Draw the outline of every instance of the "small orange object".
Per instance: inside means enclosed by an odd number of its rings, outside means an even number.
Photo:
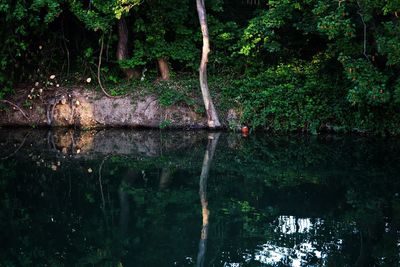
[[[245,126],[241,128],[241,131],[243,136],[247,136],[249,133],[249,128],[246,126]]]

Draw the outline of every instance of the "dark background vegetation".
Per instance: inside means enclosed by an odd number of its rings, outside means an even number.
[[[290,1],[208,0],[206,4],[212,51],[209,58],[210,87],[218,109],[223,110],[234,108],[240,112],[242,123],[250,125],[254,129],[268,129],[276,131],[303,131],[315,133],[324,129],[340,132],[355,131],[386,135],[399,134],[400,124],[399,108],[400,96],[400,1],[371,0],[347,1],[310,0]],[[0,99],[12,95],[17,85],[28,84],[27,91],[37,82],[44,83],[50,75],[56,75],[62,86],[81,84],[87,84],[87,77],[95,82],[101,46],[103,42],[101,77],[112,94],[121,94],[133,92],[139,88],[157,88],[166,105],[181,102],[192,103],[194,98],[200,95],[197,83],[197,71],[201,50],[201,34],[194,1],[177,0],[100,0],[0,0],[0,41]],[[117,31],[122,20],[126,23],[127,53],[124,58],[117,58],[116,53],[121,36]],[[160,76],[157,63],[160,59],[167,62],[171,80],[154,83]],[[135,71],[136,76],[128,75],[128,70]]]

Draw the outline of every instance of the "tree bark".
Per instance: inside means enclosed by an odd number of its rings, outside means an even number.
[[[206,109],[208,126],[210,128],[217,128],[222,127],[218,118],[217,112],[212,101],[211,96],[209,90],[207,78],[207,71],[208,55],[210,51],[209,38],[204,0],[196,0],[197,11],[201,28],[203,39],[202,55],[199,70],[199,76],[201,91],[202,91],[203,101]]]
[[[118,42],[116,54],[117,60],[125,60],[129,57],[128,48],[128,30],[125,17],[121,17],[121,18],[118,22]],[[130,79],[134,78],[136,79],[140,78],[140,73],[137,71],[133,69],[127,68],[121,68],[127,78]]]
[[[169,68],[167,60],[164,58],[159,58],[158,60],[158,64],[160,75],[160,79],[166,81],[170,79],[169,70]]]
[[[206,151],[204,156],[202,168],[199,185],[199,193],[202,209],[202,227],[200,240],[199,245],[199,249],[197,259],[197,267],[202,267],[204,266],[208,235],[209,223],[209,214],[207,192],[207,181],[212,161],[216,148],[220,134],[221,133],[210,133],[208,136],[208,142]]]

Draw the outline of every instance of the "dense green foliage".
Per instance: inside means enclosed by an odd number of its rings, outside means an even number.
[[[343,1],[309,0],[262,1],[257,5],[251,5],[241,0],[230,1],[210,0],[206,2],[212,51],[209,62],[210,76],[226,77],[227,82],[217,88],[211,88],[217,98],[217,107],[221,109],[234,108],[241,112],[241,122],[256,128],[263,128],[279,131],[299,131],[316,132],[324,130],[356,131],[383,134],[399,134],[400,124],[399,106],[400,102],[400,2],[393,0],[355,0]],[[161,58],[166,59],[172,72],[172,78],[178,82],[183,72],[185,76],[196,74],[201,48],[201,35],[194,1],[126,0],[89,1],[73,0],[43,0],[17,1],[0,0],[0,37],[4,44],[0,50],[0,98],[12,91],[12,86],[21,82],[31,82],[55,73],[75,83],[95,76],[95,70],[100,49],[99,40],[103,37],[106,45],[101,72],[106,81],[116,88],[125,82],[119,67],[141,70],[143,80],[155,79],[157,75],[156,61]],[[127,21],[129,36],[128,46],[129,58],[119,61],[114,57],[118,41],[117,21],[123,17]],[[184,97],[194,97],[192,92]]]

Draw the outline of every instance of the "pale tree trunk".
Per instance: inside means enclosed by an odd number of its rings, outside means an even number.
[[[125,17],[121,17],[121,18],[118,22],[118,42],[116,54],[117,60],[125,60],[129,58],[128,49],[128,30]],[[137,71],[133,69],[126,68],[122,68],[122,70],[128,79],[136,78],[134,79],[136,79],[140,77],[140,73]]]
[[[208,142],[206,151],[204,156],[202,168],[199,185],[199,192],[202,209],[202,225],[201,236],[199,244],[199,249],[197,259],[197,267],[201,267],[204,266],[205,256],[206,252],[208,235],[209,223],[209,216],[210,212],[208,208],[207,187],[207,180],[209,175],[209,171],[216,148],[220,134],[221,133],[210,133],[208,136]]]
[[[222,127],[218,118],[217,112],[212,101],[208,86],[207,75],[207,71],[208,55],[210,51],[209,38],[204,0],[196,0],[197,10],[201,28],[203,39],[203,44],[201,61],[199,69],[199,75],[200,85],[207,115],[208,128],[217,128]]]
[[[166,81],[170,79],[169,70],[169,68],[167,60],[164,58],[159,58],[158,61],[158,66],[160,74],[160,80],[162,80]]]

